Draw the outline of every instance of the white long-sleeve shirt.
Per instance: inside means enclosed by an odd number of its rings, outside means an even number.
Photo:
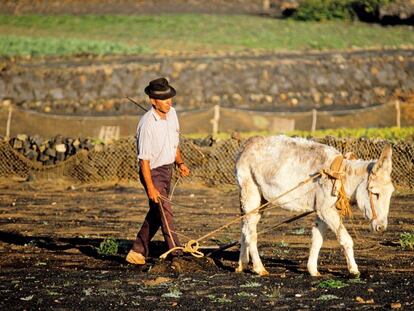
[[[179,142],[179,123],[175,109],[172,106],[166,116],[166,120],[162,119],[156,112],[154,108],[152,108],[146,113],[143,116],[139,122],[136,135],[137,139],[137,153],[138,159],[145,160],[149,160],[151,169],[153,169],[163,165],[174,163]]]

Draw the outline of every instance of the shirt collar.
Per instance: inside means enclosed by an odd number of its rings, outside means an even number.
[[[156,121],[162,120],[161,117],[152,106],[150,111]],[[171,112],[171,111],[175,108],[171,107],[169,112],[166,114],[166,118],[168,121],[169,117],[169,116]]]

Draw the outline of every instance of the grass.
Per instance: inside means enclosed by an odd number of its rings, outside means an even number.
[[[182,296],[182,292],[179,289],[175,288],[171,288],[169,292],[167,293],[162,294],[161,297],[168,298],[180,298]]]
[[[413,250],[414,248],[414,233],[405,232],[400,235],[400,241],[399,239],[400,244],[403,249],[408,249]]]
[[[264,17],[241,15],[167,14],[150,16],[131,16],[113,15],[97,16],[93,15],[81,16],[71,16],[67,15],[53,16],[27,15],[20,16],[0,15],[0,55],[69,55],[79,53],[106,54],[138,54],[172,52],[215,52],[219,51],[236,52],[247,50],[273,51],[280,50],[337,49],[383,47],[398,47],[414,42],[414,32],[405,26],[387,28],[382,26],[338,21],[320,22],[301,22],[290,20],[281,20]]]
[[[340,280],[337,280],[329,279],[327,280],[321,281],[318,285],[319,288],[323,288],[327,289],[330,288],[334,288],[339,289],[348,286],[348,285]]]
[[[306,131],[291,131],[283,133],[288,136],[311,137],[317,137],[321,138],[327,136],[332,136],[340,138],[356,138],[379,139],[383,139],[391,141],[414,141],[414,127],[406,127],[402,128],[392,127],[390,128],[361,128],[357,129],[349,128],[343,128],[322,130],[318,130],[314,132]],[[282,134],[277,132],[253,131],[249,132],[240,133],[242,138],[246,138],[259,135],[260,136],[268,136]],[[194,139],[206,137],[208,134],[198,133],[196,134],[189,134],[184,136],[188,138]],[[225,139],[229,139],[232,133],[223,133],[218,134],[215,138],[219,140]]]

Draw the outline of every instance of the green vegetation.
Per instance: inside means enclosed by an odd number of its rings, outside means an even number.
[[[239,291],[236,295],[236,296],[246,298],[257,297],[257,295],[253,293],[249,293],[242,291],[240,293]]]
[[[223,304],[227,303],[231,303],[232,301],[231,299],[227,298],[226,299],[226,294],[223,295],[223,297],[216,297],[215,295],[211,294],[207,296],[210,300],[210,301],[219,303]]]
[[[382,7],[394,1],[395,0],[306,0],[308,1],[303,1],[293,16],[295,19],[305,21],[314,21],[333,20],[337,19],[344,20],[348,20],[355,19],[357,14],[356,9],[366,13],[373,14],[377,12]]]
[[[306,1],[303,1],[293,16],[295,19],[305,21],[313,20],[314,21],[330,20],[339,19],[352,19],[354,15],[352,8],[351,1],[345,0],[310,0]]]
[[[137,54],[145,52],[147,50],[139,46],[128,47],[124,44],[113,42],[101,41],[82,39],[48,38],[44,37],[38,38],[11,36],[5,35],[7,36],[0,36],[0,48],[1,54],[6,56],[23,55],[37,56],[42,55],[75,55],[84,54],[84,53],[97,55],[118,54]]]
[[[116,240],[110,237],[107,238],[101,242],[99,247],[98,249],[98,253],[105,256],[116,255],[118,251],[118,244]]]
[[[273,253],[277,256],[282,256],[284,254],[289,254],[289,252],[290,252],[288,243],[286,243],[283,239],[282,241],[278,243],[273,251]]]
[[[327,301],[335,299],[341,299],[338,296],[329,294],[324,294],[326,295],[321,295],[321,296],[316,299],[318,300]]]
[[[414,234],[412,233],[405,232],[400,235],[400,241],[399,239],[400,244],[403,249],[408,249],[413,250],[414,248]]]
[[[371,47],[398,47],[414,42],[414,32],[409,30],[406,26],[387,28],[376,25],[338,21],[318,22],[303,22],[291,20],[280,20],[256,16],[185,14],[142,16],[123,16],[119,15],[99,16],[90,15],[86,16],[51,16],[29,15],[18,16],[0,15],[0,55],[70,55],[82,53],[99,54],[129,54],[195,52],[215,52],[219,51],[234,52],[249,50],[262,51],[324,49],[344,49],[356,47],[364,48]]]
[[[337,280],[330,279],[322,281],[318,284],[319,289],[320,288],[335,288],[339,289],[348,286],[348,285],[340,280]]]
[[[332,136],[340,138],[356,138],[379,139],[383,139],[391,141],[414,141],[414,127],[408,127],[402,128],[393,127],[389,128],[361,128],[357,129],[347,128],[320,130],[314,132],[306,131],[292,131],[283,133],[288,136],[311,137],[315,137],[319,138],[327,136]],[[259,135],[262,136],[268,136],[282,134],[277,132],[266,132],[249,132],[241,133],[241,138],[246,138]],[[189,134],[184,137],[195,139],[208,136],[206,134]],[[231,135],[230,133],[219,133],[215,139],[229,139]]]
[[[162,294],[161,297],[170,298],[180,298],[182,296],[182,292],[179,289],[175,288],[170,288],[170,291],[167,293]]]
[[[239,286],[242,288],[246,288],[261,287],[262,285],[261,283],[248,281],[246,284],[243,284]]]

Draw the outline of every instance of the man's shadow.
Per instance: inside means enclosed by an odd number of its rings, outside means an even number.
[[[10,244],[17,245],[29,245],[35,247],[52,251],[62,251],[72,249],[78,249],[82,254],[96,259],[115,262],[121,264],[125,264],[125,258],[132,246],[133,241],[124,239],[113,239],[117,246],[117,250],[116,255],[104,254],[100,251],[101,245],[105,240],[105,238],[89,238],[85,237],[67,238],[62,238],[58,237],[54,238],[45,236],[26,236],[19,233],[0,231],[0,241]],[[150,250],[151,257],[158,257],[168,250],[162,241],[154,241],[150,243]]]
[[[133,241],[124,239],[112,239],[117,245],[117,251],[115,255],[102,254],[100,251],[101,245],[105,240],[105,238],[89,238],[85,237],[67,238],[40,236],[26,236],[19,233],[13,232],[0,231],[0,241],[10,244],[17,245],[29,245],[35,247],[52,251],[63,251],[71,249],[77,249],[81,253],[86,256],[105,261],[109,261],[118,264],[126,264],[125,258],[132,246]],[[165,243],[162,241],[151,241],[149,247],[150,258],[149,259],[150,263],[155,263],[158,257],[160,256],[168,250]],[[221,261],[223,259],[234,261],[238,260],[238,254],[235,252],[229,251],[212,255],[211,257],[219,268],[229,271],[233,269],[224,265]],[[208,256],[208,251],[201,248],[200,250]]]

